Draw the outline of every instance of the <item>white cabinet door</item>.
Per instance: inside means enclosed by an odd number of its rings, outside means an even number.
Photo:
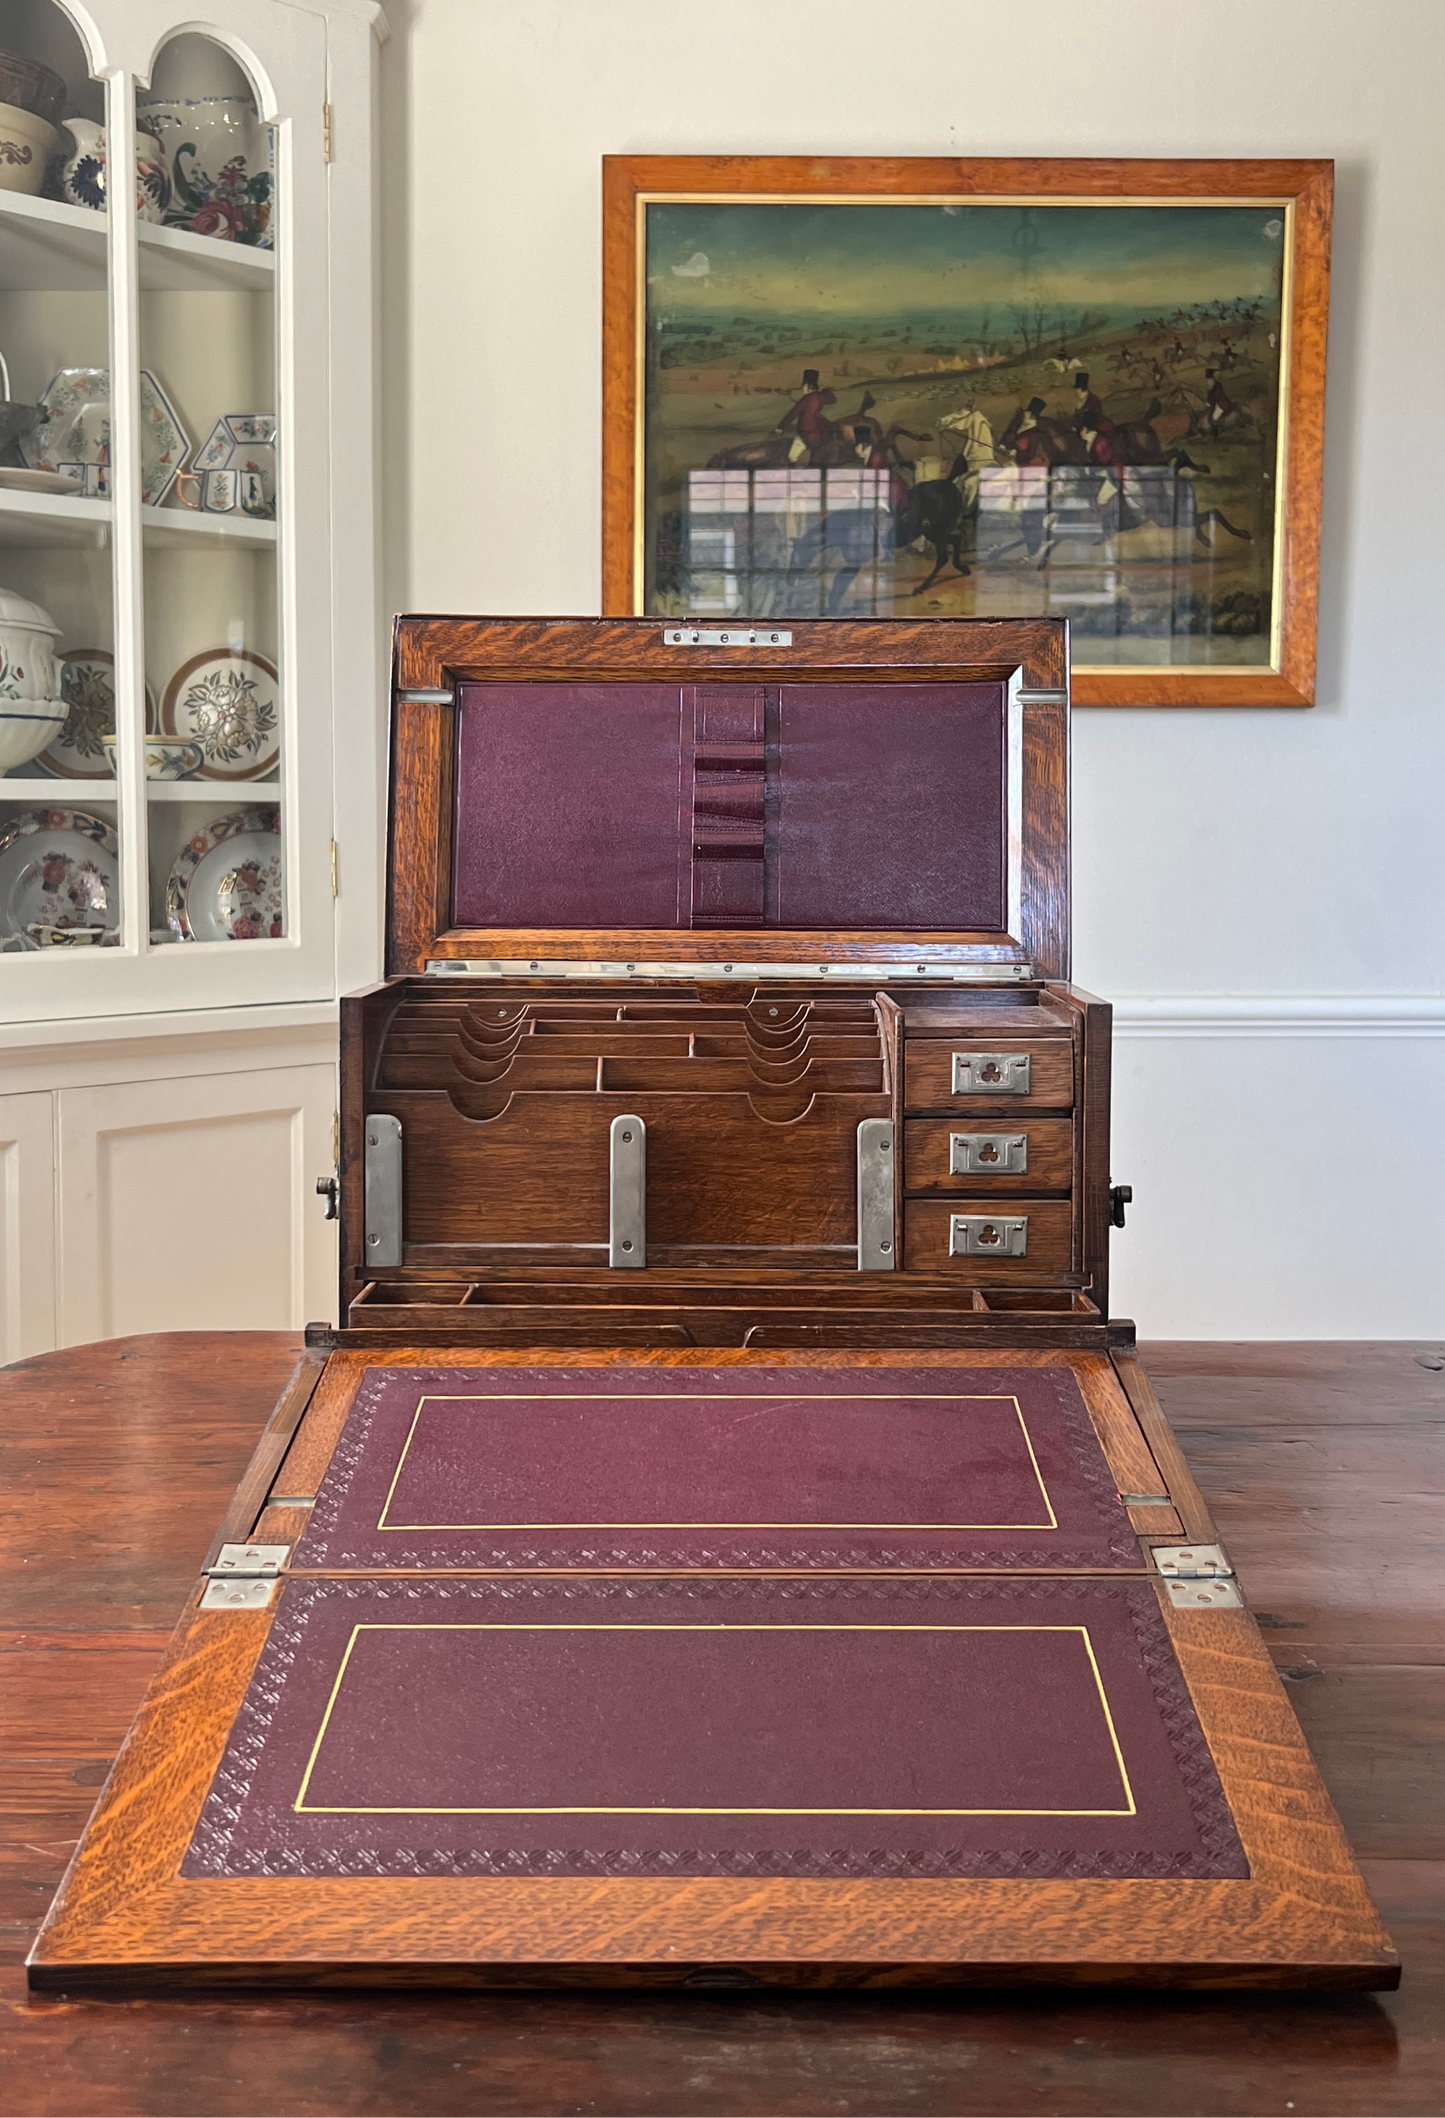
[[[292,1329],[333,1315],[336,1296],[335,1228],[324,1220],[314,1182],[331,1171],[336,1069],[326,1063],[62,1090],[59,1094],[60,1344],[174,1329]]]
[[[56,1342],[56,1253],[54,1099],[50,1093],[0,1095],[0,1362],[7,1363],[55,1348]]]

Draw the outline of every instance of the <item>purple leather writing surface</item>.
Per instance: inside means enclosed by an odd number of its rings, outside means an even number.
[[[186,1875],[660,1874],[1242,1876],[1249,1873],[1150,1585],[1134,1581],[947,1580],[410,1580],[290,1580],[182,1868]]]
[[[372,1369],[363,1380],[294,1560],[298,1567],[944,1567],[1140,1569],[1140,1553],[1072,1372],[1066,1369],[932,1370],[565,1368]]]
[[[454,921],[462,925],[631,925],[673,927],[680,923],[681,692],[676,684],[606,685],[529,683],[463,685],[457,716]]]
[[[798,683],[771,689],[658,684],[500,683],[461,685],[457,712],[453,918],[457,925],[740,926],[1000,931],[1004,928],[1007,795],[1004,688],[1000,685]]]
[[[775,919],[784,927],[1001,930],[1006,918],[1004,887],[1006,840],[1004,697],[1002,686],[894,685],[789,685],[781,691],[776,772],[778,810]]]

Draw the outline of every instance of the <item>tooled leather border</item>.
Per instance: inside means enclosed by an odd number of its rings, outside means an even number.
[[[373,1424],[393,1386],[414,1385],[421,1394],[433,1386],[447,1386],[454,1396],[466,1370],[368,1369],[357,1392],[293,1562],[303,1567],[472,1568],[561,1569],[565,1568],[758,1569],[830,1570],[886,1566],[912,1570],[985,1567],[990,1570],[1069,1572],[1111,1565],[1138,1571],[1139,1545],[1123,1510],[1076,1380],[1069,1370],[1028,1369],[1029,1385],[1051,1388],[1086,1497],[1098,1507],[1097,1541],[1087,1546],[1066,1543],[947,1547],[940,1543],[783,1546],[750,1541],[725,1548],[694,1544],[642,1547],[639,1534],[621,1547],[600,1542],[526,1546],[467,1543],[411,1545],[398,1542],[347,1551],[335,1549],[342,1506],[368,1449]],[[970,1379],[1006,1377],[1010,1370],[970,1370]],[[776,1370],[770,1376],[819,1371]]]
[[[1090,1603],[1125,1596],[1149,1685],[1174,1758],[1199,1840],[1198,1849],[1174,1853],[1096,1849],[873,1851],[803,1848],[695,1850],[563,1848],[489,1850],[483,1847],[397,1849],[276,1844],[235,1848],[257,1768],[311,1615],[323,1602],[397,1599],[412,1605],[456,1600],[575,1604],[579,1584],[563,1582],[349,1579],[289,1581],[180,1871],[190,1877],[261,1877],[716,1876],[836,1879],[1243,1879],[1251,1873],[1207,1743],[1150,1585],[1120,1581],[802,1579],[765,1586],[770,1599],[832,1603],[1015,1601]],[[765,1585],[747,1579],[700,1580],[681,1584],[643,1578],[587,1582],[588,1601],[640,1603],[685,1597],[714,1607],[755,1598]]]

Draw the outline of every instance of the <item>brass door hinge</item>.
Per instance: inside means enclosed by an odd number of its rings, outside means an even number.
[[[332,111],[329,101],[322,104],[323,154],[324,162],[330,164],[332,160]]]
[[[338,863],[338,843],[334,838],[330,843],[330,875],[331,893],[334,899],[339,896]]]

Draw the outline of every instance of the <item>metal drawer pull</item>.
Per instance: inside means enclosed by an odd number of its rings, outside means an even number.
[[[365,1238],[364,1255],[366,1268],[401,1266],[402,1260],[403,1183],[402,1178],[402,1129],[400,1120],[393,1115],[373,1115],[366,1118],[364,1138],[365,1202]]]
[[[1027,1255],[1028,1217],[1005,1217],[994,1215],[971,1215],[955,1214],[950,1217],[950,1239],[949,1252],[950,1256],[1022,1257]]]
[[[644,1269],[646,1265],[646,1126],[637,1115],[625,1114],[613,1119],[610,1129],[609,1266],[622,1269]]]
[[[894,1270],[896,1262],[894,1231],[895,1218],[894,1129],[890,1119],[861,1120],[857,1129],[857,1259],[859,1271]]]
[[[1027,1095],[1030,1091],[1031,1055],[1027,1053],[973,1053],[955,1052],[952,1056],[952,1085],[954,1094],[1009,1095]]]
[[[951,1133],[950,1138],[950,1174],[1014,1175],[1026,1173],[1028,1160],[1027,1135],[982,1133]]]

